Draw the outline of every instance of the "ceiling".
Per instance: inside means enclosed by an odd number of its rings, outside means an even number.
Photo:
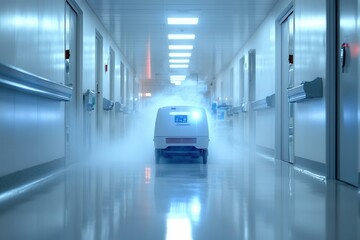
[[[134,69],[138,78],[142,81],[146,79],[154,82],[169,81],[169,75],[177,71],[169,68],[169,55],[168,45],[171,43],[167,36],[171,33],[191,33],[196,34],[196,38],[192,41],[193,47],[192,54],[186,74],[201,80],[210,81],[224,68],[230,63],[242,46],[263,20],[277,0],[168,0],[86,0],[95,13],[113,38],[120,49]],[[167,24],[167,17],[189,17],[191,16],[199,17],[199,25],[191,26],[175,26]]]

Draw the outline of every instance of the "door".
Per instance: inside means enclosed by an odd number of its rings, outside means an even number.
[[[126,95],[125,86],[125,66],[123,62],[121,62],[120,72],[121,76],[120,83],[120,89],[121,97],[120,95],[121,101],[121,103],[124,107],[125,105],[125,97],[126,99],[125,93]]]
[[[249,88],[248,97],[249,95],[249,100],[250,104],[256,100],[256,51],[257,50],[253,49],[248,52],[248,77],[249,85],[248,83]],[[249,146],[250,154],[251,154],[255,153],[256,141],[256,115],[254,111],[250,108],[251,109],[249,113]]]
[[[110,56],[110,65],[109,63],[110,69],[110,100],[114,101],[115,99],[115,54],[113,49],[111,47],[109,52]],[[115,111],[110,111],[110,120],[109,127],[110,125],[109,134],[110,138],[112,141],[115,137],[115,132],[112,130],[116,128],[115,117]]]
[[[233,106],[234,104],[234,68],[231,68],[230,72],[229,81],[230,79],[229,85],[228,102],[229,104]]]
[[[73,89],[72,92],[72,97],[70,101],[66,103],[65,109],[65,126],[66,136],[65,140],[66,162],[68,164],[74,161],[76,149],[76,140],[77,111],[77,82],[78,84],[77,77],[77,15],[73,8],[68,4],[66,4],[66,11],[65,34],[65,84]]]
[[[239,65],[239,82],[240,80],[239,87],[239,96],[240,106],[244,106],[242,105],[246,104],[245,99],[245,93],[244,95],[245,89],[245,83],[244,85],[245,79],[245,73],[244,68],[245,62],[245,58],[244,56],[240,58]],[[239,116],[240,132],[238,134],[240,135],[239,139],[240,141],[240,145],[243,146],[245,141],[244,140],[245,136],[244,133],[245,127],[246,129],[244,117],[245,115],[243,111],[241,115],[240,113]]]
[[[96,61],[95,72],[96,79],[95,80],[96,87],[95,85],[96,93],[96,136],[98,143],[101,143],[102,137],[102,132],[103,126],[102,122],[103,110],[103,99],[102,88],[103,70],[102,72],[103,66],[103,39],[101,35],[97,32],[96,31],[95,57]]]
[[[338,34],[338,67],[337,90],[337,148],[338,152],[337,161],[337,179],[346,182],[355,186],[359,186],[358,179],[358,146],[359,142],[358,135],[358,81],[358,53],[356,53],[358,48],[357,29],[357,1],[349,0],[338,1],[338,15],[339,19]]]
[[[285,17],[281,23],[281,160],[292,163],[294,162],[294,108],[293,103],[289,103],[287,95],[287,89],[294,86],[294,70],[293,66],[294,60],[294,20],[293,13],[289,12]]]
[[[121,105],[124,111],[125,103],[125,97],[126,99],[125,93],[126,95],[125,86],[125,66],[123,62],[121,62],[120,65],[120,99]],[[118,123],[120,126],[120,130],[119,135],[120,137],[124,137],[125,135],[125,118],[123,110],[120,114],[120,123]]]

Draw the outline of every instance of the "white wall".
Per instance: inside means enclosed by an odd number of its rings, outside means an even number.
[[[1,38],[0,57],[0,62],[8,64],[17,67],[56,82],[64,83],[64,14],[65,8],[64,1],[59,0],[53,1],[41,0],[43,1],[33,0],[26,1],[18,0],[11,1],[2,1],[0,11],[0,34]]]
[[[239,72],[240,74],[239,64],[240,58],[244,56],[245,62],[245,73],[244,86],[245,90],[244,95],[245,101],[249,100],[248,90],[249,86],[248,79],[248,51],[252,49],[256,49],[256,99],[259,100],[275,93],[275,81],[276,65],[275,46],[276,20],[284,9],[288,6],[291,1],[287,0],[282,0],[277,3],[253,36],[249,39],[236,56],[230,66],[222,73],[217,78],[217,87],[221,79],[224,78],[233,66],[234,68],[234,81],[239,81]],[[256,145],[270,149],[275,149],[275,108],[256,112]],[[239,89],[239,83],[234,82],[234,95],[235,105],[240,104]],[[246,137],[246,128],[245,131],[245,139]]]
[[[301,81],[310,81],[318,77],[323,78],[323,85],[325,88],[326,82],[325,74],[326,72],[326,0],[315,1],[306,0],[295,1],[295,57],[294,61],[295,71],[295,85],[299,85]],[[295,155],[307,159],[325,164],[326,125],[325,98],[317,100],[312,100],[307,102],[295,104]]]
[[[14,0],[12,1],[2,1],[0,11],[0,34],[1,38],[0,57],[0,63],[13,66],[58,83],[63,83],[65,74],[64,61],[64,17],[65,8],[64,1],[28,0],[29,1]],[[0,177],[4,175],[36,165],[64,157],[64,103],[22,93],[0,87],[0,144],[1,160]]]
[[[322,77],[326,85],[325,73],[326,61],[326,42],[325,5],[326,1],[316,1],[306,0],[304,1],[295,1],[294,9],[295,17],[295,85],[299,85],[301,81],[310,81],[318,77]],[[276,75],[276,22],[283,12],[289,5],[292,2],[288,0],[282,0],[277,3],[256,32],[248,41],[239,52],[230,66],[222,73],[217,78],[217,87],[233,66],[235,74],[234,80],[238,82],[239,66],[239,61],[242,56],[245,56],[245,64],[248,65],[248,59],[247,54],[250,49],[256,49],[256,99],[259,100],[276,92],[276,82],[279,78]],[[313,100],[305,103],[295,104],[295,156],[322,163],[325,163],[325,105],[324,98],[317,100]],[[271,149],[275,149],[275,109],[269,109],[256,112],[256,145]],[[245,67],[245,100],[248,100],[248,81],[247,76],[248,72]],[[239,101],[238,91],[236,89],[234,95],[235,102]],[[234,83],[235,89],[238,85]]]
[[[121,51],[112,39],[107,31],[93,12],[84,0],[75,0],[83,12],[83,86],[82,88],[84,93],[88,89],[95,90],[95,68],[96,64],[95,57],[95,33],[98,32],[103,38],[103,53],[102,76],[102,93],[104,97],[113,101],[121,102],[120,95],[120,88],[126,88],[126,86],[121,86],[120,80],[121,76],[120,65],[122,61],[126,68],[132,73],[134,72],[132,68],[128,63]],[[110,131],[115,131],[119,136],[122,130],[116,129],[111,129],[110,122],[111,112],[107,111],[102,111],[103,119],[102,121],[103,125],[103,144],[110,144]],[[114,99],[110,99],[110,70],[105,71],[105,64],[110,64],[110,47],[114,50],[115,56],[115,69],[114,86],[115,90]],[[94,138],[96,136],[95,119],[96,112],[94,110],[91,114],[91,119],[92,131],[91,135],[93,138],[93,147],[99,147]],[[122,124],[120,121],[123,121],[121,116],[117,116],[121,113],[115,113],[116,123],[115,127],[121,128]]]
[[[0,57],[0,63],[13,66],[57,83],[64,83],[65,69],[64,53],[65,49],[65,0],[25,0],[2,1],[0,11],[0,34],[1,38]],[[17,171],[65,157],[65,103],[56,101],[11,90],[0,87],[0,144],[1,160],[0,177]],[[120,85],[120,62],[124,62],[127,69],[133,74],[133,69],[97,18],[84,0],[75,0],[82,13],[81,17],[83,23],[82,50],[82,66],[77,66],[82,70],[81,89],[79,99],[82,99],[82,94],[88,89],[95,90],[95,34],[97,30],[103,36],[103,66],[109,63],[109,47],[113,49],[115,53],[115,97],[114,101],[120,101],[120,87],[126,87]],[[110,95],[109,71],[103,70],[103,96],[109,99]],[[110,123],[109,125],[110,112],[103,112],[103,119],[105,135],[109,141]],[[96,136],[94,110],[89,117],[92,123],[92,136]],[[77,110],[82,119],[83,108]],[[82,125],[77,128],[82,129]]]

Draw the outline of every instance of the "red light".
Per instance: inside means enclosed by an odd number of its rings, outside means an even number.
[[[147,167],[145,169],[145,183],[148,184],[151,182],[151,168]]]
[[[146,75],[147,79],[151,79],[151,49],[150,38],[149,36],[147,44],[147,48],[146,65]]]

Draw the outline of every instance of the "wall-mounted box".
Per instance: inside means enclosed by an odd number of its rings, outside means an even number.
[[[123,108],[122,104],[118,101],[116,101],[114,105],[115,111],[116,112],[123,112]]]
[[[94,108],[96,103],[96,95],[95,91],[88,89],[84,94],[84,106],[87,111],[91,111],[95,109]]]
[[[291,88],[290,87],[287,91],[288,97],[288,101],[291,103],[300,102],[311,99],[316,98],[321,98],[323,95],[323,91],[322,78],[317,78],[309,82],[306,82],[302,83],[298,86]]]
[[[249,110],[249,102],[245,102],[241,104],[241,111],[244,112],[248,112]]]
[[[108,99],[104,98],[103,99],[103,109],[108,111],[113,109],[114,105],[114,102]]]

